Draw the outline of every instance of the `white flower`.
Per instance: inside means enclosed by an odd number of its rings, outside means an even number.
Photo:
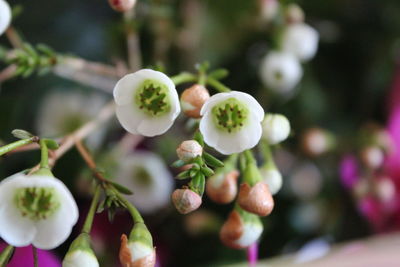
[[[2,35],[6,30],[9,26],[11,21],[11,9],[8,3],[4,0],[0,0],[0,35]]]
[[[114,89],[114,98],[117,105],[116,110],[117,117],[122,126],[129,132],[135,134],[139,134],[150,137],[162,134],[168,130],[172,125],[174,121],[181,111],[179,99],[175,86],[171,79],[164,74],[160,72],[148,69],[143,69],[125,76],[119,80]]]
[[[64,136],[76,130],[85,123],[95,118],[99,110],[103,107],[106,102],[105,98],[98,94],[91,93],[89,94],[67,88],[67,91],[56,91],[46,96],[41,105],[38,118],[36,122],[36,127],[39,135],[42,135],[56,137]],[[105,134],[105,128],[96,131],[88,137],[88,145],[93,148],[97,147],[101,142]]]
[[[179,146],[176,151],[179,159],[184,161],[186,162],[197,157],[202,155],[203,149],[202,147],[197,141],[193,140],[187,140],[182,142]]]
[[[257,241],[260,237],[263,231],[263,227],[261,223],[258,221],[248,221],[250,222],[245,221],[243,227],[243,232],[239,239],[234,242],[239,246],[243,247],[247,247],[251,245]]]
[[[282,38],[282,47],[283,51],[290,53],[297,57],[300,61],[304,62],[309,60],[315,56],[318,47],[319,35],[315,29],[308,25],[304,23],[296,23],[288,26],[285,31]]]
[[[280,172],[275,168],[262,167],[261,169],[260,167],[260,173],[263,178],[263,181],[267,184],[272,195],[274,195],[279,192],[282,186],[283,181],[282,180],[282,176]]]
[[[275,144],[279,143],[283,141],[289,136],[290,132],[290,124],[287,118],[284,116],[280,114],[267,114],[264,119],[262,123],[263,131],[263,138],[268,141],[268,143],[272,145]]]
[[[119,162],[119,169],[116,176],[116,182],[120,183],[125,186],[133,190],[134,194],[126,197],[143,213],[151,213],[160,209],[170,203],[170,198],[174,185],[173,178],[162,159],[157,155],[151,152],[140,152],[136,151],[135,154],[128,155],[121,158]]]
[[[59,180],[51,176],[35,175],[29,176],[19,173],[3,180],[0,184],[0,237],[13,246],[20,247],[32,244],[36,247],[42,249],[52,249],[63,243],[69,236],[72,228],[78,220],[78,208],[70,192],[64,184]]]
[[[72,252],[67,254],[63,261],[62,266],[65,267],[98,267],[99,263],[96,257],[92,252],[85,250],[76,250]]]
[[[204,137],[204,141],[210,146],[214,148],[222,154],[229,154],[238,153],[251,148],[258,144],[262,133],[261,122],[264,117],[264,110],[256,100],[251,95],[241,92],[233,91],[228,93],[219,93],[212,96],[204,105],[201,110],[202,117],[199,128]]]
[[[279,2],[276,0],[260,0],[260,9],[261,17],[264,21],[269,22],[273,20],[277,15],[279,10]]]
[[[301,66],[298,60],[295,56],[291,54],[286,52],[282,52],[272,51],[266,55],[261,64],[260,71],[260,75],[262,80],[265,85],[271,89],[279,93],[287,93],[291,91],[298,83],[303,75],[303,71]]]

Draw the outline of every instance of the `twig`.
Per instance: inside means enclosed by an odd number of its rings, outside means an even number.
[[[32,246],[33,254],[34,263],[34,267],[38,267],[39,266],[38,263],[38,252],[36,247],[34,246]]]
[[[14,27],[10,26],[5,32],[8,39],[12,45],[13,47],[18,48],[22,48],[23,46],[23,42],[19,35],[15,29]]]
[[[131,10],[125,13],[124,14],[124,20],[126,29],[127,47],[128,59],[129,67],[131,71],[135,71],[139,69],[142,64],[141,60],[140,45],[139,37],[137,34],[136,30],[133,25],[132,25],[135,14],[134,13],[134,9],[131,9]]]
[[[49,164],[50,166],[54,166],[57,160],[73,147],[77,141],[85,138],[89,135],[101,125],[113,116],[115,111],[114,101],[112,101],[106,105],[99,113],[99,114],[95,119],[88,122],[78,129],[63,139],[61,146],[50,155]],[[39,165],[38,165],[31,169],[30,173],[32,173],[39,169]]]
[[[11,64],[0,72],[0,84],[7,80],[11,79],[15,74],[17,69],[17,65],[15,64]]]
[[[88,166],[92,171],[95,178],[99,180],[101,182],[108,182],[106,178],[97,170],[97,166],[95,162],[89,152],[84,146],[81,141],[82,140],[77,140],[75,143],[76,147],[78,150],[78,151]]]

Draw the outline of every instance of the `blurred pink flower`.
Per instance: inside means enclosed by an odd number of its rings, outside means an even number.
[[[346,189],[352,189],[355,185],[357,182],[359,178],[359,168],[356,157],[352,154],[348,154],[343,157],[340,163],[339,170],[341,182]]]
[[[26,247],[22,247],[16,248],[12,259],[7,266],[8,267],[34,266],[33,259],[33,255],[32,246],[28,246]],[[61,261],[51,252],[38,249],[38,258],[39,266],[44,267],[61,267]],[[6,247],[5,243],[0,242],[0,252]]]

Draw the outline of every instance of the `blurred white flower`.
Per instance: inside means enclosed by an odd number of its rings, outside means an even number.
[[[163,73],[148,69],[143,69],[133,73],[129,74],[120,79],[116,85],[113,92],[115,101],[117,105],[116,110],[117,117],[122,126],[129,132],[150,137],[163,134],[171,127],[181,110],[179,99],[175,86],[171,79]]]
[[[311,199],[317,195],[320,192],[323,182],[321,173],[317,167],[317,166],[311,163],[307,162],[301,164],[293,170],[292,174],[290,177],[289,182],[292,192],[298,197],[302,199]]]
[[[46,96],[42,103],[36,123],[37,132],[41,136],[48,136],[57,137],[64,136],[76,130],[85,123],[96,117],[97,114],[107,101],[102,95],[96,94],[87,94],[77,91],[56,91]],[[98,130],[88,137],[88,145],[95,148],[101,141],[105,133],[105,130]]]
[[[282,39],[282,48],[284,52],[290,53],[297,57],[300,61],[304,62],[309,60],[315,56],[318,47],[319,35],[315,29],[308,25],[304,23],[295,23],[288,26],[284,32]]]
[[[70,192],[64,184],[59,180],[50,176],[37,175],[27,176],[21,173],[19,173],[7,178],[0,183],[0,237],[4,239],[7,243],[16,247],[26,246],[32,244],[36,247],[42,249],[52,249],[60,245],[67,239],[71,232],[72,228],[76,223],[79,215],[77,206]]]
[[[169,204],[171,195],[174,185],[174,180],[162,159],[157,155],[151,152],[142,152],[136,151],[135,154],[125,155],[119,159],[119,169],[116,174],[116,181],[132,190],[135,193],[127,197],[142,213],[152,213]]]
[[[273,51],[268,53],[262,61],[260,68],[260,76],[263,82],[268,88],[277,92],[278,93],[287,93],[291,92],[294,87],[298,84],[303,74],[303,70],[297,58],[293,55],[289,53],[283,52]]]
[[[8,3],[4,0],[0,0],[0,35],[2,35],[6,30],[9,26],[11,21],[11,9]]]
[[[282,176],[280,172],[275,168],[270,168],[266,166],[264,166],[260,168],[260,173],[262,177],[264,182],[268,185],[270,192],[273,195],[277,194],[280,190],[282,186],[283,182]]]
[[[279,114],[275,114],[267,113],[262,123],[263,131],[263,138],[268,141],[268,143],[272,145],[275,144],[279,143],[285,140],[289,135],[291,130],[289,120],[283,115]]]
[[[93,252],[85,250],[76,250],[72,252],[67,254],[63,261],[62,266],[63,267],[98,267],[99,263],[96,257],[93,253]]]
[[[203,106],[201,110],[202,117],[199,128],[204,137],[204,141],[210,146],[214,148],[222,154],[229,154],[238,153],[251,148],[258,144],[262,133],[261,122],[264,117],[264,110],[257,101],[250,95],[246,93],[235,91],[227,93],[219,93],[212,96]]]

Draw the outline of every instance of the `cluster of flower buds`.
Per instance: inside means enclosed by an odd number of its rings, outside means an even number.
[[[304,22],[305,15],[302,9],[297,4],[287,4],[289,5],[279,7],[283,10],[285,25],[283,29],[279,29],[282,33],[282,35],[277,36],[279,45],[278,49],[269,52],[262,61],[260,69],[260,76],[262,81],[266,87],[280,94],[290,94],[303,76],[303,72],[301,64],[310,60],[315,56],[318,47],[319,35],[316,30]],[[277,1],[269,0],[262,0],[262,8],[270,12],[263,12],[269,17],[274,17],[280,14],[276,10]],[[276,27],[282,27],[277,22]]]

